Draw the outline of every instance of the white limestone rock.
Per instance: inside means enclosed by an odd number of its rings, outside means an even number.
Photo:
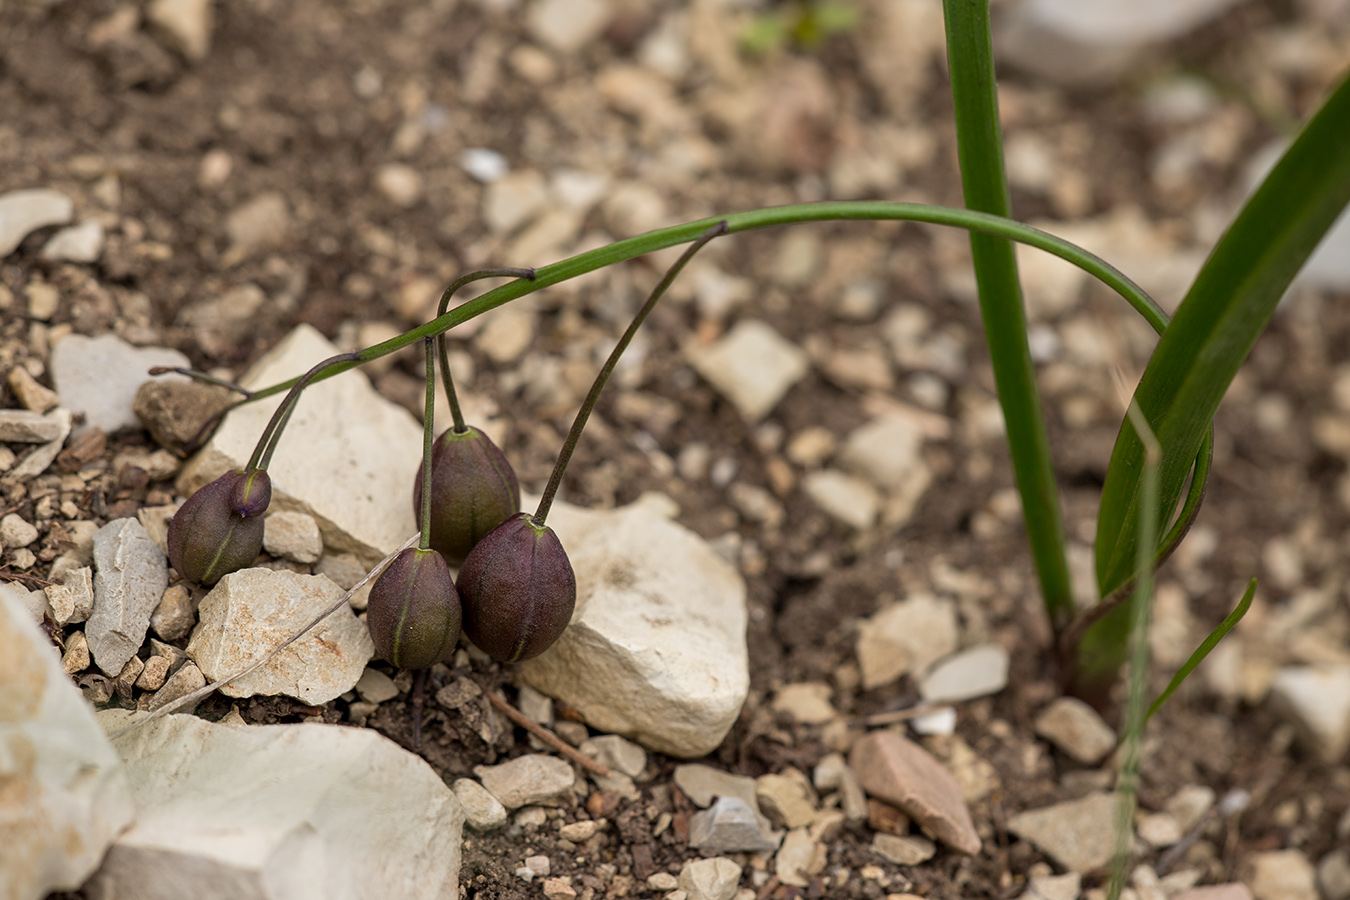
[[[92,569],[86,566],[67,572],[64,576],[61,584],[48,585],[46,594],[58,624],[65,625],[87,621],[93,610],[95,597],[93,584]]]
[[[1250,887],[1251,893],[1257,900],[1319,900],[1315,868],[1305,854],[1296,848],[1252,853],[1241,864],[1242,881]]]
[[[631,738],[647,748],[679,757],[700,757],[718,746],[735,721],[749,690],[746,588],[738,573],[698,536],[668,519],[672,502],[650,494],[629,506],[606,512],[589,512],[555,503],[549,520],[569,555],[577,580],[577,604],[570,626],[555,645],[539,657],[519,664],[522,681],[574,707],[594,729]]]
[[[173,715],[135,728],[113,739],[128,774],[139,811],[135,825],[119,837],[88,887],[95,898],[137,897],[141,900],[294,900],[316,897],[397,897],[429,900],[457,896],[464,809],[427,763],[372,730],[322,725],[237,726],[213,724],[191,716]],[[139,714],[116,710],[101,716],[109,731],[123,727]]]
[[[908,673],[921,674],[937,660],[954,652],[958,646],[959,632],[955,603],[924,593],[916,593],[906,599],[888,606],[860,623],[856,647],[863,687],[870,689],[889,683]]]
[[[928,704],[953,703],[997,693],[1007,685],[1009,653],[998,644],[983,644],[966,649],[943,660],[934,667],[919,685],[921,695]]]
[[[11,191],[0,195],[0,258],[6,257],[16,249],[27,235],[41,228],[69,222],[73,213],[73,201],[66,195],[56,190],[39,188]]]
[[[97,866],[112,838],[131,821],[135,811],[127,781],[115,752],[104,737],[88,704],[63,670],[52,645],[11,592],[0,590],[0,726],[0,785],[0,897],[37,899],[53,891],[75,891]]]
[[[759,320],[747,319],[739,322],[713,344],[690,351],[690,361],[696,371],[733,404],[746,422],[757,423],[768,415],[793,385],[802,379],[809,369],[809,359],[803,350],[783,337],[769,325]]]
[[[413,481],[421,456],[422,428],[407,411],[378,395],[361,372],[348,372],[312,386],[304,392],[281,439],[268,471],[273,485],[272,510],[304,511],[317,521],[328,553],[353,553],[369,566],[378,562],[416,530],[410,500]],[[276,396],[232,411],[205,447],[186,464],[176,486],[185,496],[229,470],[245,465],[260,434],[282,399]],[[260,388],[297,376],[339,351],[314,328],[302,324],[253,366],[241,379],[243,387]]]
[[[880,499],[875,489],[864,480],[833,469],[824,469],[807,473],[802,484],[805,493],[819,508],[833,518],[858,531],[866,531],[875,523],[880,507]]]
[[[71,434],[73,417],[70,410],[63,408],[56,408],[46,415],[48,419],[55,422],[57,427],[56,437],[36,448],[23,458],[21,462],[12,469],[9,474],[11,478],[17,481],[34,477],[43,473],[61,451],[66,439]]]
[[[180,52],[188,61],[199,62],[206,58],[209,53],[214,22],[213,4],[208,0],[153,0],[146,11],[149,21],[163,33],[172,47]]]
[[[729,859],[718,857],[708,859],[691,860],[685,863],[680,873],[678,882],[680,890],[684,891],[688,900],[730,900],[736,893],[742,873],[742,867]]]
[[[644,772],[647,762],[647,754],[642,747],[618,735],[600,735],[583,742],[579,747],[580,752],[596,759],[608,767],[635,779],[639,778]]]
[[[45,591],[39,590],[29,591],[18,582],[8,581],[0,581],[0,594],[9,597],[18,609],[22,609],[27,619],[37,624],[41,624],[46,616],[50,616],[55,622],[55,614],[47,599]]]
[[[528,754],[497,765],[474,767],[474,771],[485,789],[507,809],[514,809],[526,806],[564,806],[576,779],[571,765],[560,758],[543,754]]]
[[[307,576],[284,570],[252,568],[225,575],[202,601],[198,611],[200,621],[186,650],[209,680],[216,680],[242,670],[275,648],[341,597],[344,591],[324,576]],[[343,606],[255,672],[221,687],[221,693],[233,697],[286,694],[313,705],[324,704],[354,687],[375,651],[368,630],[347,605]]]
[[[1106,866],[1115,847],[1115,825],[1116,797],[1113,793],[1097,792],[1078,799],[1014,815],[1007,821],[1008,830],[1033,844],[1071,871],[1084,873]]]
[[[1137,58],[1139,49],[1149,44],[1169,40],[1185,34],[1234,5],[1237,0],[1101,0],[1088,4],[1067,0],[1026,0],[1012,8],[995,43],[1005,58],[1032,72],[1063,84],[1101,83],[1122,75]]]
[[[0,411],[0,441],[7,442],[36,443],[47,443],[57,438],[61,429],[58,421],[40,413],[28,410],[6,409]]]
[[[84,629],[94,661],[109,677],[118,675],[129,659],[136,654],[145,638],[151,617],[168,583],[168,567],[166,558],[136,519],[122,518],[109,523],[95,532],[93,547],[94,577],[93,582],[94,604]]]
[[[891,414],[880,416],[852,431],[844,442],[842,460],[845,466],[869,479],[879,487],[891,489],[903,486],[907,481],[922,480],[926,483],[929,477],[926,465],[920,453],[925,433],[920,424],[910,417]]]
[[[576,54],[599,36],[614,13],[611,6],[601,0],[542,0],[531,5],[528,20],[528,27],[532,36],[541,43],[564,55]]]
[[[312,517],[304,513],[279,509],[265,517],[264,549],[270,554],[304,564],[311,564],[317,562],[323,550],[321,534],[317,524]]]
[[[465,811],[469,827],[480,832],[490,831],[504,826],[508,820],[507,811],[503,804],[478,782],[468,778],[459,778],[452,785],[452,789]]]
[[[1075,697],[1060,697],[1053,701],[1036,717],[1034,728],[1037,734],[1049,740],[1078,762],[1088,765],[1093,765],[1101,761],[1116,746],[1116,736],[1113,730],[1091,706]]]
[[[1350,663],[1330,664],[1316,666],[1292,666],[1279,669],[1271,683],[1270,700],[1276,710],[1294,724],[1304,745],[1322,761],[1329,764],[1337,763],[1350,747]]]
[[[102,224],[96,220],[88,220],[78,225],[61,229],[45,244],[39,255],[43,259],[81,263],[92,263],[97,261],[104,249],[105,233]]]
[[[50,364],[55,389],[61,398],[62,407],[86,418],[76,433],[95,426],[110,434],[124,428],[140,428],[141,424],[133,409],[136,394],[141,384],[153,378],[147,373],[153,366],[184,367],[191,365],[186,356],[173,349],[154,347],[134,347],[112,333],[93,338],[78,334],[70,334],[52,345]],[[186,380],[183,376],[167,375],[152,377]]]

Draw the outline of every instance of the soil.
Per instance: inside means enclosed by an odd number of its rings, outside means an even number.
[[[734,45],[752,13],[715,4],[620,2],[602,35],[575,53],[541,44],[512,0],[257,1],[219,5],[208,56],[189,62],[127,2],[0,3],[0,189],[56,187],[107,228],[107,247],[94,265],[40,260],[48,228],[0,262],[0,370],[23,364],[44,382],[47,348],[59,334],[117,332],[135,343],[178,347],[201,369],[234,375],[300,322],[351,345],[370,322],[410,328],[445,282],[476,266],[545,264],[603,239],[714,213],[836,195],[853,179],[852,195],[961,204],[941,54],[918,40],[902,98],[877,73],[879,3],[856,3],[862,23],[812,48],[785,45],[751,58]],[[703,259],[749,284],[734,311],[720,312],[685,283],[656,311],[579,447],[563,489],[569,502],[607,508],[659,490],[679,502],[681,523],[733,550],[749,587],[751,695],[736,726],[708,762],[744,775],[813,767],[841,738],[773,714],[767,700],[785,683],[824,681],[850,723],[915,702],[911,681],[862,690],[854,649],[859,620],[912,591],[934,591],[959,601],[965,642],[994,639],[1013,651],[1010,685],[999,695],[962,705],[955,738],[927,741],[941,759],[963,743],[994,769],[999,786],[972,805],[986,848],[974,859],[944,849],[922,866],[899,867],[871,853],[872,828],[850,824],[829,840],[827,867],[806,889],[779,884],[750,859],[742,884],[765,897],[1016,897],[1045,857],[1004,830],[1009,815],[1072,796],[1075,764],[1032,734],[1032,717],[1058,690],[1046,624],[1013,494],[962,235],[909,226],[850,223],[744,235],[714,243]],[[1199,33],[1148,52],[1114,85],[1069,90],[1010,69],[1001,88],[1010,144],[1031,139],[1054,161],[1047,179],[1014,178],[1013,207],[1019,219],[1094,219],[1132,207],[1166,253],[1204,246],[1231,210],[1252,153],[1307,113],[1347,63],[1350,23],[1317,21],[1296,2],[1245,2]],[[1331,652],[1347,653],[1347,451],[1318,438],[1320,423],[1350,416],[1350,297],[1304,290],[1283,305],[1220,409],[1214,478],[1190,543],[1161,573],[1157,688],[1258,575],[1263,581],[1254,620],[1273,623],[1311,591],[1333,598],[1315,622]],[[1149,728],[1140,804],[1153,811],[1187,783],[1252,793],[1246,811],[1214,821],[1182,861],[1208,882],[1235,880],[1254,851],[1296,847],[1315,863],[1331,850],[1350,799],[1350,767],[1317,762],[1264,704],[1217,692],[1195,678]],[[593,369],[665,263],[639,260],[532,300],[536,327],[523,356],[499,362],[473,338],[453,342],[474,372],[467,389],[507,431],[503,445],[527,489],[540,489]],[[547,824],[467,837],[460,893],[470,898],[538,898],[542,889],[513,874],[526,857],[543,852],[582,897],[641,895],[646,877],[699,855],[683,843],[691,807],[670,780],[676,761],[655,753],[638,801],[603,795],[595,803],[610,824],[579,848],[557,838],[556,821],[591,817],[584,807],[551,812]],[[1033,306],[1034,325],[1058,338],[1062,351],[1040,370],[1074,553],[1089,553],[1099,491],[1120,418],[1118,378],[1134,383],[1152,340],[1117,300],[1090,288],[1054,310]],[[808,427],[844,437],[889,397],[949,419],[953,433],[923,450],[934,479],[907,522],[856,532],[828,517],[798,487],[805,470],[786,449]],[[73,491],[57,469],[28,483],[1,477],[4,508],[40,525],[34,566],[0,568],[1,577],[40,587],[70,517],[104,522],[172,495],[174,486],[113,469],[119,452],[153,447],[144,431],[114,433],[100,456],[64,462],[91,477]],[[611,179],[573,234],[539,258],[515,258],[521,239],[489,228],[480,185],[458,163],[465,148],[495,148],[515,170],[581,170]],[[689,368],[685,352],[746,315],[766,319],[816,363],[765,422],[753,427]],[[431,705],[421,754],[448,780],[531,749],[524,731],[491,728]],[[643,59],[653,36],[707,9],[722,30],[700,27],[681,67],[646,70],[658,87],[638,100],[603,76]],[[1211,103],[1184,123],[1147,114],[1148,90],[1184,72],[1213,87]],[[290,213],[270,242],[242,249],[227,227],[232,212],[268,191],[282,196]],[[931,364],[888,357],[885,322],[900,308],[923,314]],[[782,508],[781,522],[758,521],[692,459],[705,450],[715,472],[764,491]],[[411,354],[374,369],[379,390],[417,412],[421,362]],[[349,720],[346,700],[319,710],[280,700],[240,704],[249,721]],[[859,183],[857,152],[882,145],[904,155],[904,170]],[[410,747],[406,692],[365,724]],[[26,316],[28,286],[45,279],[61,291],[59,311],[46,323]],[[255,310],[203,319],[199,311],[249,284],[266,298]],[[409,166],[422,180],[409,197],[380,184],[391,163]],[[514,698],[510,669],[474,662],[471,674]],[[1200,154],[1177,180],[1164,169],[1182,137]],[[840,299],[858,281],[877,287],[877,304],[854,309]],[[880,372],[846,366],[881,354]],[[214,699],[199,712],[223,716],[230,704]]]

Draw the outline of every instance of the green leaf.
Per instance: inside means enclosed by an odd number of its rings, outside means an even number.
[[[1134,395],[1161,444],[1159,528],[1170,522],[1199,446],[1224,394],[1291,281],[1350,199],[1350,77],[1341,83],[1305,127],[1236,218],[1203,267],[1159,343]],[[1137,520],[1140,513],[1143,446],[1128,419],[1122,424],[1105,480],[1097,528],[1096,567],[1099,589],[1104,597],[1129,578],[1134,567]]]
[[[972,232],[970,239],[980,309],[1029,542],[1042,588],[1043,601],[1054,630],[1058,633],[1073,618],[1074,604],[1066,555],[1061,505],[1050,453],[1047,433],[1027,337],[1027,322],[1013,247],[1007,239]],[[1009,194],[1005,176],[987,0],[944,0],[943,7],[960,168],[965,202],[969,209],[1009,216]]]
[[[1167,687],[1151,705],[1146,714],[1145,720],[1152,717],[1208,655],[1212,650],[1238,623],[1245,615],[1253,601],[1257,586],[1257,580],[1253,577],[1236,607],[1206,638],[1176,673]]]

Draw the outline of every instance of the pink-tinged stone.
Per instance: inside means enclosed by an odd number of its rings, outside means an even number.
[[[894,731],[877,731],[860,738],[851,752],[849,763],[867,794],[896,805],[933,837],[959,851],[971,855],[979,852],[981,844],[959,785],[954,776],[920,746]]]

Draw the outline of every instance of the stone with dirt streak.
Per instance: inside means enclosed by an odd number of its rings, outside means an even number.
[[[973,855],[979,852],[981,844],[959,784],[951,774],[921,746],[909,740],[896,730],[871,732],[859,740],[850,752],[849,763],[863,788],[870,795],[893,804],[910,816],[929,834],[962,853]]]
[[[576,777],[571,766],[559,758],[542,754],[528,754],[498,765],[474,767],[474,771],[484,787],[509,810],[525,806],[564,806]]]
[[[311,386],[296,407],[268,469],[273,485],[272,510],[304,511],[317,521],[327,553],[354,553],[365,565],[374,565],[416,530],[410,502],[411,486],[421,458],[422,430],[407,411],[378,395],[362,373],[349,372]],[[204,448],[187,463],[176,484],[185,497],[228,470],[243,467],[281,398],[275,396],[232,411]],[[301,374],[339,351],[313,327],[302,324],[265,355],[240,380],[246,388],[261,388]]]
[[[555,503],[549,521],[570,557],[577,581],[577,604],[570,626],[550,650],[519,665],[521,680],[542,692],[568,703],[596,730],[626,736],[653,750],[684,758],[703,756],[717,747],[735,722],[749,690],[746,588],[739,574],[694,533],[669,520],[671,500],[649,494],[630,506],[607,512],[590,512]]]
[[[167,586],[168,578],[167,560],[137,520],[125,517],[109,523],[95,533],[93,549],[94,577],[94,603],[85,630],[94,662],[109,676],[116,676],[139,649],[149,627],[151,616]]]
[[[237,727],[210,723],[192,716],[173,715],[137,726],[112,739],[127,772],[138,807],[137,821],[117,839],[89,886],[92,897],[135,897],[145,900],[179,900],[188,896],[210,900],[287,900],[314,897],[396,897],[420,900],[457,896],[464,810],[437,774],[423,761],[372,730],[310,724]],[[129,726],[144,715],[114,709],[99,719],[110,732]]]
[[[132,798],[117,755],[104,737],[88,704],[63,669],[49,639],[42,633],[12,593],[0,590],[0,727],[0,785],[0,897],[37,899],[54,891],[75,891],[97,866],[108,844],[135,814]]]
[[[324,576],[311,576],[254,567],[226,575],[202,601],[198,610],[199,622],[186,650],[209,680],[217,680],[240,671],[271,651],[343,596],[344,592]],[[323,704],[354,688],[375,650],[368,631],[345,603],[314,628],[255,672],[221,687],[221,693],[233,697],[286,694],[313,705]]]

